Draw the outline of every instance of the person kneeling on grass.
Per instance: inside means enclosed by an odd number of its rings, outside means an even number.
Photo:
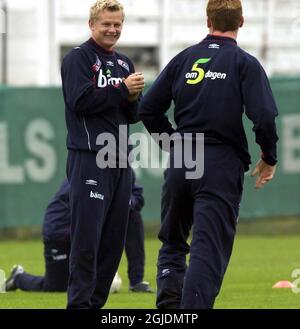
[[[61,185],[59,190],[49,204],[44,217],[43,228],[44,254],[46,269],[44,276],[37,276],[26,273],[22,265],[16,265],[12,268],[10,276],[6,281],[6,291],[14,291],[18,289],[25,291],[66,292],[69,274],[70,235],[69,233],[70,227],[69,187],[67,179]],[[130,283],[129,291],[136,292],[154,292],[150,287],[148,282],[143,281],[145,257],[144,244],[144,229],[140,211],[144,205],[143,188],[135,183],[135,177],[133,173],[131,203],[127,235],[125,246],[125,250],[128,262],[128,275]]]

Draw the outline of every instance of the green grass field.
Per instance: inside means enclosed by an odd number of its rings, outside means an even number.
[[[223,285],[222,290],[215,304],[215,308],[230,309],[274,309],[281,308],[285,309],[300,308],[300,294],[295,294],[289,289],[272,289],[272,285],[276,282],[282,280],[292,281],[291,274],[294,269],[300,268],[300,236],[278,236],[274,237],[244,236],[238,236],[236,240],[233,254]],[[36,274],[43,274],[42,243],[37,241],[6,241],[0,243],[0,268],[8,274],[12,265],[16,263],[22,264],[28,272]],[[0,294],[0,308],[13,308],[46,309],[65,308],[66,302],[66,293],[32,293],[17,291]],[[128,292],[128,282],[126,273],[127,269],[126,258],[123,256],[119,271],[123,280],[122,292],[110,296],[105,308],[116,309],[148,309],[155,308],[155,294],[136,294]],[[146,239],[146,257],[145,280],[150,281],[151,285],[155,287],[156,261],[157,254],[159,247],[159,242],[154,238]]]

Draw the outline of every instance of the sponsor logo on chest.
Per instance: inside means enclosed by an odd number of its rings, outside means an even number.
[[[123,82],[122,78],[117,77],[119,78],[112,77],[112,73],[108,68],[105,73],[104,75],[104,69],[100,69],[99,73],[98,82],[98,87],[100,88],[104,88],[108,86],[109,85],[117,85]]]

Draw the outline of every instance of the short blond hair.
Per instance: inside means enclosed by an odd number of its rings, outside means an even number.
[[[98,19],[99,15],[99,13],[105,11],[103,10],[113,11],[111,12],[118,11],[122,11],[123,15],[123,20],[125,17],[124,8],[122,4],[119,1],[115,0],[98,0],[91,6],[90,11],[90,21],[94,22]]]
[[[217,30],[223,32],[229,31],[233,31],[237,30],[240,26],[241,20],[243,13],[242,5],[241,0],[209,0],[207,6],[207,17],[211,22],[214,30]]]

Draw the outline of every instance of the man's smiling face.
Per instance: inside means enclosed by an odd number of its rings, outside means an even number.
[[[122,31],[124,16],[122,11],[114,11],[104,10],[99,13],[98,19],[94,21],[90,21],[89,23],[93,38],[100,46],[106,50],[111,51],[117,42],[120,37]]]

